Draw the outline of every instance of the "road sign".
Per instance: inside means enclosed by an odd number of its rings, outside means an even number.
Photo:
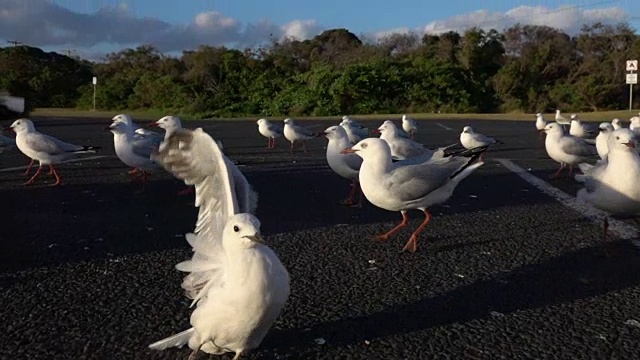
[[[96,85],[97,83],[97,77],[93,77],[92,81],[93,85]]]
[[[638,82],[638,74],[636,73],[632,73],[634,74],[626,74],[626,84],[637,84]]]
[[[638,60],[627,60],[626,63],[626,70],[629,71],[638,71]]]

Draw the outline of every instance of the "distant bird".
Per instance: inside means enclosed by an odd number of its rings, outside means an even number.
[[[354,121],[348,118],[342,121],[339,126],[343,127],[352,145],[360,141],[365,138],[369,136],[369,129],[362,127]]]
[[[555,119],[555,120],[558,124],[565,125],[570,125],[570,120],[565,117],[562,115],[560,110],[556,110]]]
[[[597,152],[601,159],[605,159],[607,155],[608,151],[608,141],[610,134],[614,131],[614,127],[611,123],[607,122],[602,122],[599,126],[599,133],[595,139],[595,143]]]
[[[196,206],[200,207],[195,231],[185,236],[194,251],[193,259],[176,264],[176,269],[198,275],[193,302],[197,306],[190,318],[191,328],[149,345],[150,349],[159,350],[187,345],[193,350],[190,358],[194,358],[199,351],[217,355],[233,352],[236,360],[250,350],[258,347],[285,306],[290,294],[290,276],[277,256],[266,244],[260,233],[260,222],[253,214],[242,211],[248,207],[244,199],[249,199],[248,188],[240,187],[232,175],[233,164],[225,157],[210,136],[199,128],[193,131],[184,129],[172,134],[163,150],[154,152],[153,157],[175,176],[196,187]]]
[[[262,118],[257,121],[259,133],[268,139],[268,144],[267,148],[271,149],[275,148],[276,143],[275,139],[280,138],[283,134],[283,128],[279,125],[270,122],[266,119]]]
[[[121,161],[126,165],[134,169],[128,172],[132,176],[132,182],[136,176],[142,177],[143,188],[146,186],[148,174],[158,168],[158,164],[150,159],[152,150],[159,147],[163,140],[163,136],[154,132],[150,135],[143,135],[135,132],[137,125],[132,122],[130,118],[126,115],[121,114],[114,117],[111,125],[104,129],[113,133],[114,137],[114,147],[116,154]]]
[[[383,140],[378,138],[368,138],[349,148],[342,150],[343,154],[355,153],[364,159],[359,174],[359,179],[364,195],[373,205],[389,211],[399,211],[402,215],[402,222],[386,233],[374,237],[375,240],[384,241],[408,224],[407,211],[415,209],[421,210],[424,214],[425,218],[421,225],[413,232],[403,249],[412,252],[416,252],[418,235],[422,232],[431,219],[431,215],[427,209],[434,205],[442,203],[449,199],[459,182],[468,176],[483,163],[475,161],[486,148],[466,151],[466,156],[445,156],[444,152],[439,152],[427,161],[412,164],[411,159],[392,163],[390,146]]]
[[[505,144],[501,141],[484,135],[480,133],[476,133],[471,126],[465,126],[460,134],[460,142],[465,149],[472,149],[484,147],[488,147],[495,144]],[[484,153],[479,156],[481,161]]]
[[[563,168],[569,164],[569,173],[572,174],[573,166],[584,162],[594,155],[597,155],[597,151],[594,145],[581,138],[564,133],[564,129],[558,123],[548,123],[543,131],[547,134],[545,141],[545,148],[549,157],[560,164],[559,170],[550,177],[555,177],[559,176]]]
[[[540,131],[543,130],[547,123],[544,119],[544,117],[542,113],[537,113],[536,116],[536,120],[535,125],[537,130],[539,134],[539,138],[542,139],[543,132]]]
[[[5,135],[0,134],[0,153],[4,152],[3,151],[12,149],[16,147],[16,144],[15,139],[9,137],[3,136]]]
[[[355,120],[354,120],[348,116],[344,115],[346,116],[342,116],[342,122],[340,123],[348,123],[352,125],[352,127],[359,129],[366,129],[365,127]]]
[[[405,137],[400,136],[401,129],[398,129],[396,125],[391,120],[387,120],[372,132],[380,133],[380,139],[386,141],[390,147],[393,159],[398,160],[402,160],[422,155],[430,151],[424,145]]]
[[[38,161],[39,165],[36,172],[24,185],[32,184],[41,172],[43,164],[49,166],[49,173],[55,177],[56,181],[52,186],[56,186],[60,184],[61,180],[54,166],[55,165],[75,155],[85,153],[95,153],[101,147],[95,146],[81,146],[67,143],[49,135],[43,134],[37,131],[33,123],[30,119],[23,118],[14,121],[10,127],[5,128],[5,130],[13,130],[16,134],[15,142],[19,150],[33,161]]]
[[[629,129],[637,133],[640,133],[640,116],[634,116],[629,119],[630,121]]]
[[[405,132],[409,134],[410,138],[413,140],[418,130],[418,126],[416,121],[414,119],[408,118],[405,113],[402,117],[402,128]]]
[[[317,137],[323,134],[321,133],[315,133],[309,129],[295,124],[293,120],[289,118],[284,120],[284,131],[283,131],[285,138],[291,142],[290,152],[293,152],[295,142],[302,142],[304,152],[307,152],[306,143],[309,140]]]
[[[582,123],[577,114],[571,114],[571,121],[569,133],[570,135],[578,137],[585,139],[594,139],[597,135],[597,131],[591,126]]]
[[[611,122],[611,126],[612,125],[614,130],[618,130],[618,129],[622,128],[622,126],[621,122],[618,118],[614,118]]]
[[[630,130],[622,128],[612,132],[607,144],[609,150],[606,161],[599,162],[596,166],[585,164],[580,164],[581,169],[586,170],[584,175],[576,174],[575,179],[584,184],[584,188],[580,189],[576,195],[576,200],[588,203],[614,217],[623,218],[633,218],[637,219],[640,215],[640,188],[637,183],[640,178],[640,158],[637,151],[637,134]],[[604,225],[603,239],[606,243],[608,228],[608,220],[605,216]]]
[[[362,207],[362,194],[359,183],[359,172],[362,162],[362,158],[354,154],[342,154],[341,151],[352,146],[350,141],[344,128],[340,126],[332,126],[323,131],[328,141],[326,152],[326,156],[329,167],[337,174],[352,181],[349,197],[342,203],[345,205],[355,205],[355,192],[358,191],[359,195],[358,207]]]

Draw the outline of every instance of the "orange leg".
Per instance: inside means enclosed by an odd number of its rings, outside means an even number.
[[[559,176],[562,170],[565,166],[565,164],[563,163],[561,163],[559,168],[558,169],[554,174],[549,177],[551,178],[555,178]]]
[[[34,181],[40,173],[42,169],[42,164],[40,164],[35,174],[26,182],[22,185],[26,185],[33,184]]]
[[[23,175],[28,175],[30,170],[31,169],[33,165],[35,160],[33,159],[32,158],[28,166],[28,167],[23,173]]]
[[[353,181],[351,185],[351,190],[349,194],[349,197],[342,202],[343,205],[345,205],[349,206],[354,205],[354,197],[356,189],[356,181]]]
[[[390,230],[386,233],[380,235],[374,236],[374,240],[380,241],[384,241],[388,240],[389,237],[394,234],[398,231],[408,225],[408,217],[405,210],[404,209],[401,213],[403,218],[401,222],[396,226]]]
[[[54,166],[50,164],[49,166],[50,170],[50,174],[53,174],[56,180],[56,182],[50,186],[56,186],[60,184],[61,182],[61,180]]]
[[[272,148],[271,142],[272,144],[272,140],[269,136],[268,138],[268,143],[267,147],[268,149]]]
[[[417,242],[418,236],[424,229],[427,225],[431,219],[431,216],[429,212],[425,209],[421,209],[424,213],[425,215],[425,219],[421,225],[417,228],[411,236],[410,238],[403,248],[402,251],[406,251],[415,252],[417,249]]]
[[[293,153],[294,147],[294,141],[291,142],[290,153]]]
[[[131,169],[133,170],[131,170],[127,172],[131,175],[134,175],[139,173],[139,170],[136,168]]]
[[[413,141],[415,136],[413,132],[410,133],[410,137]]]

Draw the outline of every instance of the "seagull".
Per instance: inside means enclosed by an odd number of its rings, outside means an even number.
[[[358,129],[366,129],[365,127],[356,121],[345,115],[345,116],[342,117],[342,121],[341,124],[344,123],[348,123],[352,125],[354,127]]]
[[[5,128],[5,130],[13,130],[16,134],[15,142],[18,148],[23,154],[32,159],[30,166],[36,159],[39,163],[37,171],[24,185],[32,184],[41,172],[43,165],[49,165],[49,173],[55,177],[56,181],[52,186],[56,186],[60,184],[61,180],[54,166],[59,163],[77,154],[88,153],[95,153],[101,147],[93,146],[81,146],[67,143],[56,138],[36,131],[34,124],[30,119],[22,118],[14,121],[10,127]]]
[[[288,118],[284,120],[284,131],[283,131],[285,138],[291,142],[290,152],[293,152],[294,144],[297,141],[302,141],[303,145],[304,152],[307,152],[306,143],[309,140],[322,135],[322,133],[318,134],[314,133],[310,130],[306,128],[296,125],[292,119]]]
[[[158,120],[147,125],[149,127],[159,127],[165,130],[165,135],[163,140],[159,147],[161,151],[167,143],[167,141],[177,130],[182,129],[182,124],[180,118],[176,116],[164,116]],[[185,195],[190,194],[194,192],[194,187],[187,187],[187,188],[178,192],[178,195]],[[139,134],[145,134],[137,131],[142,129],[138,129],[135,131]],[[218,145],[221,147],[221,144]]]
[[[257,119],[258,129],[261,135],[268,138],[268,144],[267,148],[271,149],[275,148],[276,143],[275,139],[283,136],[283,130],[282,126],[270,122],[266,119],[262,118],[258,120]]]
[[[353,121],[347,118],[349,120],[343,120],[339,125],[344,128],[351,144],[353,145],[365,138],[369,136],[369,132],[368,128],[357,127]]]
[[[193,131],[184,129],[176,131],[168,140],[167,146],[161,151],[154,151],[153,157],[175,176],[196,187],[196,205],[200,209],[194,233],[187,234],[186,238],[196,253],[192,259],[176,264],[176,270],[200,274],[200,286],[191,306],[197,305],[190,318],[191,328],[149,345],[150,349],[159,350],[187,345],[193,350],[189,359],[194,358],[200,350],[210,354],[220,355],[229,352],[235,352],[234,360],[240,358],[245,352],[258,347],[287,302],[290,292],[290,276],[277,256],[266,244],[260,233],[260,221],[253,214],[242,212],[248,198],[248,188],[239,187],[232,174],[234,165],[222,153],[213,139],[200,128]]]
[[[542,134],[541,130],[543,130],[547,123],[544,119],[544,117],[542,113],[537,113],[536,116],[536,120],[535,124],[536,128],[539,133],[539,138],[542,139],[543,132]]]
[[[634,116],[629,119],[630,121],[629,129],[637,133],[640,133],[640,116]]]
[[[3,136],[5,135],[0,134],[0,153],[1,153],[5,150],[12,149],[16,146],[16,142],[15,139],[9,137]]]
[[[377,138],[368,138],[349,148],[344,149],[341,153],[345,154],[354,153],[363,158],[363,162],[359,174],[359,180],[365,197],[374,205],[389,211],[399,211],[403,216],[402,222],[386,233],[374,237],[375,240],[382,241],[386,240],[392,235],[408,224],[407,210],[420,209],[425,215],[425,220],[413,233],[403,249],[413,252],[417,250],[417,238],[431,219],[431,215],[427,209],[433,205],[439,204],[447,200],[452,194],[458,183],[484,163],[476,161],[486,148],[466,150],[464,156],[456,155],[446,155],[441,150],[427,161],[418,163],[411,163],[411,159],[392,163],[391,150],[389,146],[384,140]]]
[[[502,141],[489,137],[479,133],[474,132],[473,128],[470,126],[465,126],[460,134],[460,142],[464,148],[468,149],[468,150],[477,148],[486,147],[495,144],[504,144]],[[479,156],[481,161],[484,153]]]
[[[608,151],[608,140],[610,135],[614,130],[614,125],[608,122],[602,122],[599,126],[599,133],[595,139],[595,143],[597,152],[601,159],[605,159],[607,155]]]
[[[545,146],[547,153],[551,159],[561,164],[556,173],[551,176],[552,178],[559,176],[563,168],[568,164],[569,166],[569,172],[571,175],[574,165],[584,162],[589,158],[597,154],[595,146],[591,144],[584,139],[570,135],[565,134],[563,129],[558,123],[548,123],[543,131],[547,134],[545,142]]]
[[[135,125],[127,115],[117,115],[109,126],[104,129],[113,133],[114,137],[114,147],[116,154],[121,161],[126,165],[134,169],[128,172],[133,176],[142,176],[143,187],[146,184],[148,173],[158,168],[158,164],[150,159],[151,153],[153,149],[159,147],[163,139],[162,135],[155,133],[152,135],[143,135],[135,133]]]
[[[386,119],[381,126],[377,128],[374,132],[380,133],[380,138],[388,143],[390,147],[392,156],[394,159],[401,160],[422,155],[430,151],[424,145],[412,140],[411,139],[399,136],[399,131],[402,131],[391,121]]]
[[[413,140],[415,135],[416,134],[418,130],[418,126],[415,120],[407,117],[405,113],[402,117],[402,128],[405,132],[409,134],[411,139]]]
[[[589,165],[590,170],[583,175],[577,174],[574,178],[585,186],[577,192],[576,200],[588,203],[601,210],[607,212],[610,216],[623,218],[627,217],[636,218],[640,215],[640,188],[636,183],[640,176],[640,158],[636,149],[637,145],[637,134],[630,130],[625,128],[612,131],[607,143],[609,150],[606,161],[594,167]],[[605,216],[603,239],[607,241],[608,220]]]
[[[621,122],[618,118],[614,118],[611,122],[611,126],[612,125],[614,130],[618,130],[618,129],[622,128],[622,126]]]
[[[567,118],[562,115],[561,114],[560,110],[556,110],[555,119],[555,120],[558,124],[565,125],[570,125],[570,122]]]
[[[588,126],[582,123],[576,114],[571,114],[571,123],[569,133],[570,135],[586,139],[592,139],[596,136],[596,131],[590,126]]]
[[[351,190],[348,199],[342,202],[345,205],[355,205],[354,199],[356,190],[360,193],[358,207],[362,207],[362,194],[359,183],[359,172],[362,162],[362,158],[354,154],[341,154],[342,150],[353,145],[350,141],[344,128],[340,126],[332,126],[323,131],[328,141],[326,155],[327,161],[330,167],[334,172],[343,177],[352,181]]]

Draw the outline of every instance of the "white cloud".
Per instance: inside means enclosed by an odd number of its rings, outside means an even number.
[[[184,24],[172,24],[156,18],[136,17],[127,6],[106,6],[91,14],[77,13],[47,0],[0,0],[0,38],[20,41],[25,44],[47,48],[71,47],[77,49],[77,53],[94,54],[90,57],[95,59],[98,49],[131,47],[143,44],[154,44],[161,52],[174,53],[204,45],[255,46],[270,40],[288,37],[302,40],[311,38],[325,29],[314,19],[297,19],[281,25],[275,24],[268,20],[245,24],[218,12],[205,12],[196,14],[191,22]],[[362,35],[363,39],[377,40],[395,33],[406,34],[411,32],[421,35],[425,33],[461,32],[468,28],[476,26],[481,28],[502,30],[517,23],[549,26],[559,28],[570,33],[576,33],[584,23],[599,22],[614,24],[627,19],[625,11],[618,7],[587,9],[572,7],[549,8],[541,6],[519,6],[503,13],[480,10],[432,22],[417,28],[400,27]]]

